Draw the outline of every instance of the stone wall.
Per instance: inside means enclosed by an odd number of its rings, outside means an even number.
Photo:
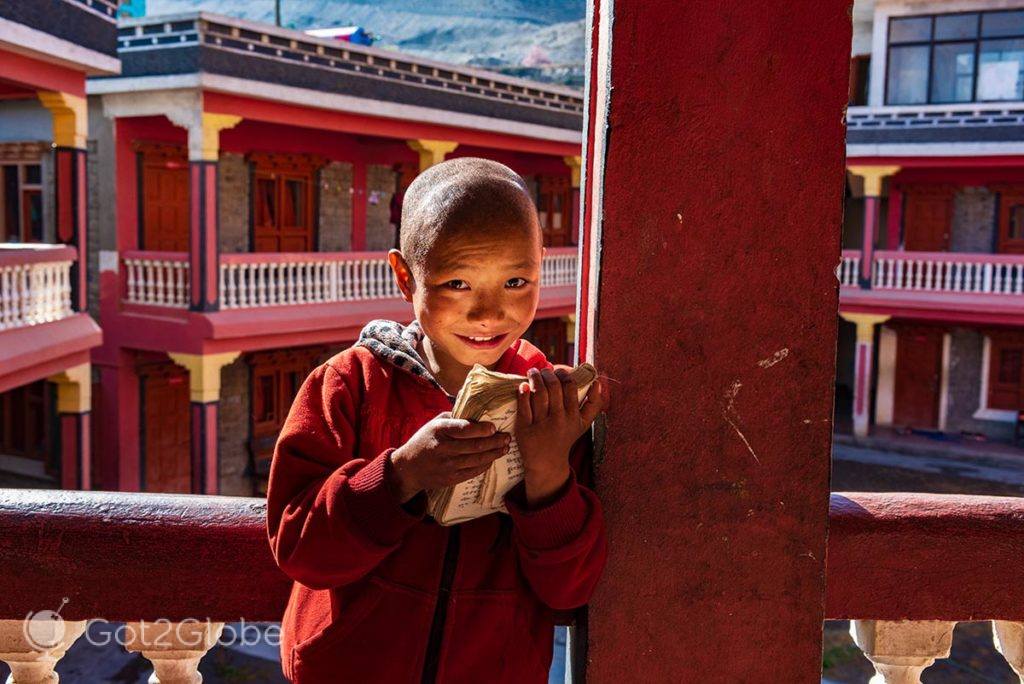
[[[387,250],[395,246],[395,229],[390,220],[390,204],[395,188],[395,173],[391,166],[372,164],[367,166],[367,214],[366,247],[368,251]]]
[[[320,170],[319,199],[319,250],[324,252],[345,251],[351,250],[352,219],[352,190],[353,170],[351,162],[330,162]]]
[[[1012,439],[1014,426],[1009,423],[976,419],[972,416],[979,408],[982,379],[983,353],[984,343],[983,335],[975,329],[953,328],[951,333],[947,401],[947,413],[946,430],[950,432],[979,432],[997,439]]]
[[[996,194],[983,187],[965,187],[958,190],[954,196],[954,210],[950,240],[950,251],[982,253],[991,252],[994,246]]]
[[[218,441],[220,486],[222,494],[236,496],[252,496],[254,491],[250,465],[249,443],[251,410],[250,389],[250,368],[243,353],[232,363],[224,367],[221,372],[221,397],[218,420]]]
[[[218,173],[219,231],[219,246],[221,253],[241,253],[250,251],[249,228],[250,194],[250,168],[243,155],[234,153],[221,153],[219,158]]]

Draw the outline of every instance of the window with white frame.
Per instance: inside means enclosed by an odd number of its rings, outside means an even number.
[[[1023,100],[1024,96],[1024,9],[917,16],[895,17],[889,19],[886,88],[886,103],[892,105]]]

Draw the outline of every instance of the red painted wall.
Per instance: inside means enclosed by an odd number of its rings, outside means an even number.
[[[612,380],[613,398],[595,474],[609,524],[610,563],[589,610],[589,681],[813,682],[820,677],[831,428],[836,336],[837,283],[833,270],[839,258],[844,176],[843,110],[846,103],[851,29],[848,0],[798,0],[782,3],[603,0],[598,13],[611,27],[594,48],[610,56],[610,82],[597,88],[594,154],[588,161],[597,201],[587,229],[599,248],[588,254],[598,278],[585,303],[594,332],[587,353]],[[594,79],[605,76],[599,60]]]

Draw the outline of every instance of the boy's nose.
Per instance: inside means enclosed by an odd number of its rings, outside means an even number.
[[[487,297],[482,297],[475,300],[467,315],[467,319],[475,323],[497,322],[503,320],[504,316],[504,310],[497,298]]]

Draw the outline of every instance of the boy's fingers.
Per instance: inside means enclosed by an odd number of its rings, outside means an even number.
[[[494,434],[496,429],[493,423],[482,421],[471,421],[460,419],[450,419],[444,424],[443,432],[448,436],[457,439],[469,439],[489,436]]]
[[[587,399],[580,409],[581,420],[588,426],[595,420],[597,416],[607,406],[607,386],[603,379],[600,378],[592,384],[588,391]]]
[[[532,390],[531,398],[532,416],[534,421],[546,418],[548,414],[549,400],[547,386],[540,374],[536,369],[529,369],[528,374]]]
[[[541,372],[541,374],[548,392],[548,413],[560,413],[564,411],[564,404],[561,380],[557,376],[552,369],[545,368]]]
[[[520,384],[517,393],[517,425],[526,426],[532,424],[533,419],[530,398],[531,394],[527,381]]]
[[[511,437],[506,433],[497,433],[486,437],[480,437],[461,439],[453,439],[445,444],[447,453],[455,455],[464,454],[470,454],[488,451],[488,450],[504,448],[509,442]]]
[[[556,368],[556,374],[561,382],[561,390],[563,398],[563,405],[566,412],[570,414],[578,412],[579,406],[578,391],[577,384],[568,371],[563,368]]]
[[[477,452],[457,455],[450,458],[449,461],[454,470],[458,471],[482,467],[488,465],[507,452],[503,445],[502,447]]]

